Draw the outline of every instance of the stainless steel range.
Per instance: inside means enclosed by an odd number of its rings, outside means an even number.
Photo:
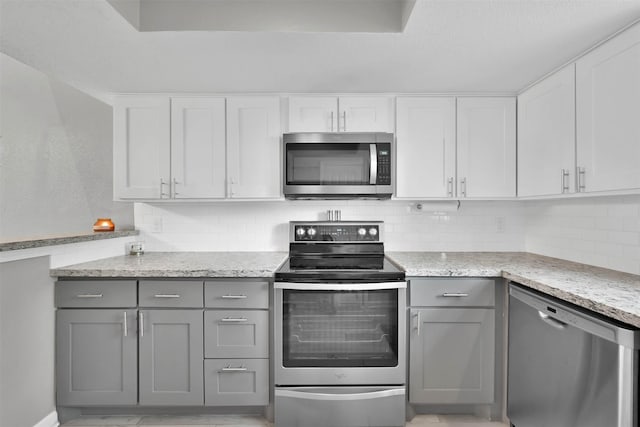
[[[383,222],[290,222],[290,252],[288,260],[275,274],[275,351],[275,427],[343,427],[404,426],[406,370],[405,360],[406,284],[404,272],[385,257],[382,239]]]

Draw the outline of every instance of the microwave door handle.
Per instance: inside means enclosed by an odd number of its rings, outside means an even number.
[[[369,145],[370,149],[370,180],[369,184],[374,185],[376,184],[377,180],[377,171],[378,167],[377,160],[377,153],[376,144],[371,144]]]

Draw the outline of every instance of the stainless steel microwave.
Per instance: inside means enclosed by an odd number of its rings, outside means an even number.
[[[284,181],[283,192],[286,198],[293,199],[346,199],[353,198],[386,199],[391,197],[394,183],[393,134],[372,132],[352,133],[344,132],[340,133],[287,133],[283,135],[284,151]]]

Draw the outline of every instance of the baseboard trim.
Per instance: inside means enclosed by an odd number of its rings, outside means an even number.
[[[58,419],[58,415],[56,411],[53,411],[37,423],[34,427],[57,427],[60,425]]]

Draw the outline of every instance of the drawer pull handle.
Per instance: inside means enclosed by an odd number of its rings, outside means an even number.
[[[247,297],[247,295],[222,295],[221,298],[224,299],[246,299]]]
[[[86,293],[88,294],[79,294],[75,296],[78,298],[102,298],[103,296],[103,294],[90,294]]]
[[[248,369],[248,368],[243,366],[239,367],[234,367],[228,366],[221,369],[220,372],[238,372],[247,371]]]
[[[155,298],[180,298],[180,295],[178,294],[154,294]]]
[[[124,313],[123,332],[124,337],[126,337],[128,336],[127,325],[127,312],[125,311]]]
[[[220,319],[223,322],[245,322],[249,320],[246,318],[236,318],[227,317]]]
[[[470,295],[467,293],[443,293],[442,296],[445,297],[467,297]]]

